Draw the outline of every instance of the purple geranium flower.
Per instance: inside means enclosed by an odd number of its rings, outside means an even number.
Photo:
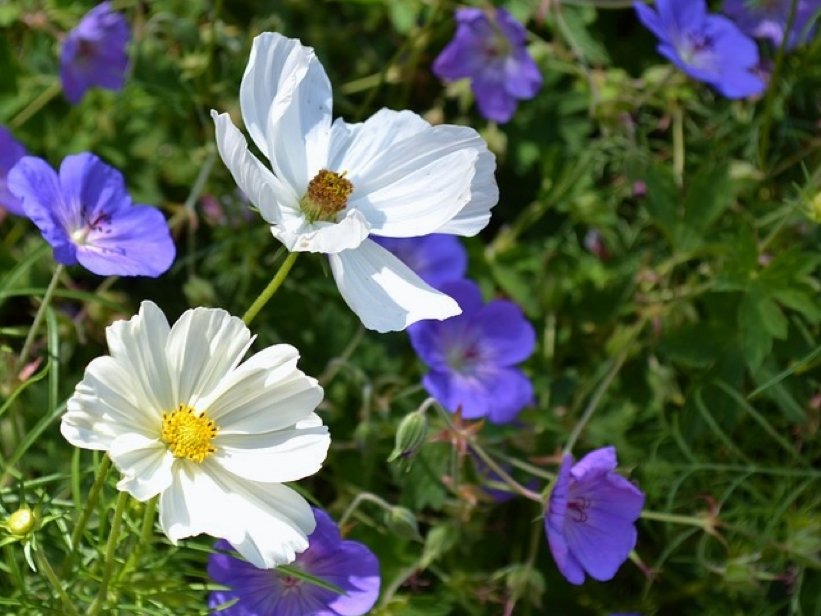
[[[733,19],[740,29],[751,36],[770,40],[776,46],[781,46],[791,12],[792,0],[725,0],[723,7],[723,12]],[[786,47],[790,49],[808,40],[814,28],[806,28],[814,14],[821,9],[821,0],[798,0],[795,17],[787,41]]]
[[[521,410],[533,401],[533,387],[527,376],[514,366],[528,358],[534,350],[536,338],[534,330],[518,306],[507,300],[494,300],[484,305],[479,287],[473,281],[463,280],[443,284],[441,290],[455,299],[462,310],[462,314],[443,321],[428,320],[419,322],[408,329],[411,343],[419,356],[432,370],[422,379],[424,388],[447,409],[455,413],[460,406],[464,419],[488,418],[491,422],[500,424],[512,422]]]
[[[766,87],[765,82],[753,72],[759,64],[758,48],[753,40],[742,33],[732,21],[724,16],[708,14],[705,0],[657,0],[657,12],[641,2],[635,2],[634,7],[641,22],[659,38],[658,51],[691,77],[709,84],[727,98],[740,98],[761,93]]]
[[[0,125],[0,207],[12,214],[20,216],[25,215],[21,203],[9,190],[7,186],[7,177],[9,172],[20,159],[26,155],[26,150],[20,143],[16,141],[8,130],[4,126]]]
[[[467,269],[468,259],[466,251],[457,237],[453,235],[443,234],[430,234],[425,236],[406,238],[390,238],[373,236],[374,241],[391,252],[428,284],[436,288],[447,282],[463,279]]]
[[[561,573],[573,584],[583,584],[586,573],[596,580],[605,581],[612,579],[635,546],[638,537],[634,524],[640,515],[644,502],[644,495],[637,487],[614,471],[617,466],[615,447],[605,447],[591,452],[574,465],[571,455],[565,455],[554,487],[550,495],[548,511],[545,517],[545,528],[551,552]]]
[[[230,590],[212,592],[208,603],[211,609],[237,598],[237,602],[217,614],[228,616],[359,616],[368,613],[378,599],[381,580],[378,559],[366,546],[358,542],[342,540],[338,527],[324,511],[314,508],[317,527],[309,537],[309,546],[290,566],[335,585],[347,594],[341,595],[275,570],[259,568],[245,561],[226,554],[214,553],[209,556],[208,573],[215,582],[228,586]],[[215,545],[216,549],[231,550],[231,545],[226,540],[219,540]]]
[[[120,172],[106,164],[93,154],[83,153],[64,158],[58,174],[41,158],[24,156],[10,172],[8,178],[8,189],[22,202],[25,213],[39,228],[45,239],[52,245],[55,260],[64,265],[79,263],[92,272],[102,275],[129,275],[158,276],[170,268],[175,256],[175,247],[164,217],[157,208],[132,204]]]
[[[472,88],[481,114],[487,119],[502,123],[509,121],[516,109],[519,99],[529,99],[535,96],[543,84],[538,67],[525,48],[526,29],[503,8],[496,9],[495,15],[476,8],[461,8],[456,11],[457,30],[454,38],[434,61],[433,72],[442,79],[450,81],[465,78],[472,78]]]
[[[130,38],[129,26],[124,16],[111,10],[110,2],[103,2],[88,12],[74,29],[70,31],[62,45],[60,76],[66,99],[73,104],[78,103],[90,87],[96,86],[115,91],[122,90],[128,62],[126,51]]]

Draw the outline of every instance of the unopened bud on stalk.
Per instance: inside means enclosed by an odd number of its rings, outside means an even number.
[[[6,526],[9,532],[13,535],[20,537],[27,535],[33,531],[36,523],[35,513],[28,507],[24,506],[11,514],[6,521]]]
[[[414,513],[406,508],[397,506],[385,511],[385,523],[390,531],[400,538],[421,541],[423,540],[419,532],[417,521]]]
[[[388,459],[388,462],[392,462],[399,458],[407,458],[415,454],[427,440],[427,422],[424,412],[414,411],[402,419],[397,429],[395,439],[395,447]]]

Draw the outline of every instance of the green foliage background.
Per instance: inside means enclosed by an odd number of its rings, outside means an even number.
[[[57,165],[66,154],[90,150],[123,171],[134,200],[164,209],[177,239],[178,260],[161,279],[103,279],[73,267],[48,312],[34,377],[21,384],[10,371],[54,267],[41,238],[29,221],[9,217],[0,225],[0,342],[3,352],[0,412],[0,494],[6,515],[24,500],[41,506],[41,525],[31,538],[0,534],[0,613],[62,614],[64,607],[44,576],[25,560],[40,551],[54,564],[81,613],[97,594],[116,482],[112,473],[73,566],[58,571],[100,457],[72,449],[58,433],[59,416],[89,360],[105,352],[104,328],[111,320],[135,314],[141,299],[154,299],[172,319],[190,306],[215,305],[241,315],[275,272],[285,254],[256,215],[245,216],[230,176],[216,154],[209,109],[231,112],[239,125],[237,93],[253,36],[272,29],[314,46],[334,85],[335,114],[359,122],[381,107],[413,109],[433,122],[468,124],[478,128],[497,155],[501,200],[482,236],[466,240],[471,270],[488,298],[505,295],[520,304],[538,332],[538,350],[523,367],[534,382],[538,404],[523,413],[517,426],[483,426],[478,442],[527,484],[534,468],[552,472],[570,435],[578,431],[574,454],[613,443],[622,465],[648,496],[636,553],[612,582],[570,586],[558,572],[546,547],[539,504],[519,498],[500,505],[485,496],[470,458],[460,459],[446,439],[428,443],[407,467],[387,464],[398,421],[425,401],[421,366],[404,335],[366,333],[341,300],[322,257],[305,254],[252,327],[259,347],[286,341],[301,349],[301,368],[327,388],[322,410],[334,442],[322,472],[299,485],[337,519],[359,493],[371,493],[416,513],[423,541],[399,537],[372,502],[358,507],[345,531],[378,553],[384,592],[373,614],[576,614],[821,615],[821,578],[819,324],[819,230],[821,215],[821,38],[784,56],[764,49],[775,71],[761,100],[728,101],[664,63],[627,3],[585,0],[561,3],[518,0],[505,4],[530,30],[530,48],[546,80],[541,93],[501,127],[479,118],[466,83],[442,86],[429,67],[453,34],[455,3],[444,0],[228,1],[185,0],[115,1],[132,25],[131,73],[122,93],[93,90],[74,108],[59,94],[59,39],[94,4],[64,0],[0,0],[0,118],[31,151]],[[208,581],[204,565],[212,541],[203,536],[172,546],[156,531],[136,563],[127,559],[140,537],[144,506],[131,500],[117,553],[118,565],[107,614],[206,614]],[[201,207],[207,194],[223,204],[221,220]],[[445,427],[430,413],[432,436]]]

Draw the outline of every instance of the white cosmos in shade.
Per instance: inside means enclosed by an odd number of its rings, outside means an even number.
[[[314,411],[324,395],[321,387],[297,368],[298,351],[285,344],[268,347],[240,363],[254,339],[241,320],[220,309],[198,308],[185,312],[172,328],[157,305],[145,300],[136,317],[110,325],[106,331],[110,354],[93,360],[69,401],[60,432],[76,447],[106,451],[123,476],[117,487],[143,502],[159,494],[160,526],[171,541],[203,533],[228,540],[248,561],[263,569],[289,563],[309,546],[307,538],[316,526],[310,506],[298,493],[281,483],[300,479],[319,471],[330,443],[328,431]],[[214,449],[200,461],[175,455],[162,436],[164,412],[172,412],[184,404],[196,417],[204,415],[216,425],[216,434],[208,442]]]
[[[436,232],[472,236],[485,227],[499,195],[494,176],[495,158],[473,128],[449,125],[432,126],[412,112],[382,109],[363,123],[349,124],[339,119],[332,123],[332,98],[330,82],[312,48],[273,32],[256,36],[240,89],[240,103],[245,126],[258,149],[271,163],[270,169],[250,152],[245,138],[227,115],[212,111],[219,153],[237,183],[271,226],[273,235],[290,250],[329,253],[332,272],[344,299],[369,329],[394,332],[422,319],[444,319],[461,313],[455,301],[423,282],[415,273],[367,236],[414,237]],[[310,182],[322,168],[342,175],[353,184],[353,191],[335,220],[310,222],[300,206]]]

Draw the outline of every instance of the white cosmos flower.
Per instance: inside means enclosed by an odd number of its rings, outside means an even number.
[[[244,322],[220,309],[198,308],[185,312],[172,328],[157,305],[145,300],[136,317],[110,325],[106,331],[110,355],[93,359],[69,401],[60,429],[67,441],[81,448],[105,450],[123,476],[117,487],[143,502],[158,494],[161,527],[171,541],[202,533],[226,539],[249,561],[261,569],[288,563],[308,547],[307,536],[316,528],[308,502],[282,483],[301,479],[318,471],[331,443],[328,431],[314,411],[324,394],[317,382],[296,368],[298,351],[283,344],[268,347],[241,363],[253,340]]]
[[[273,32],[256,37],[240,89],[240,105],[245,126],[257,147],[270,161],[273,172],[249,152],[246,140],[227,115],[213,112],[219,153],[237,183],[271,226],[273,235],[290,250],[328,253],[332,272],[343,298],[368,328],[383,331],[400,330],[421,319],[444,319],[461,313],[455,301],[424,283],[414,272],[367,236],[414,237],[436,232],[472,236],[487,225],[499,192],[494,178],[495,158],[473,128],[449,125],[432,126],[412,112],[382,109],[362,124],[349,124],[339,119],[332,123],[332,98],[330,82],[313,49]]]

